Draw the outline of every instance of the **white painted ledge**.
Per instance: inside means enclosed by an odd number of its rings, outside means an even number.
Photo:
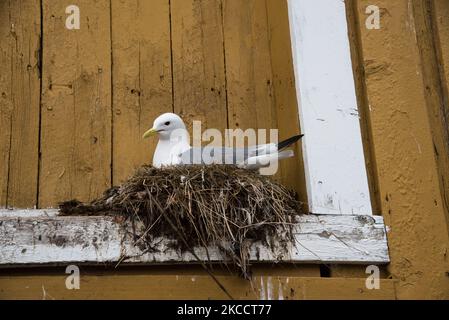
[[[158,239],[154,245],[159,252],[144,253],[134,244],[128,232],[112,217],[69,217],[57,216],[56,210],[22,210],[18,211],[0,210],[0,268],[41,265],[46,266],[74,264],[94,265],[99,264],[116,264],[119,260],[123,264],[155,264],[198,263],[191,253],[182,253],[168,248],[168,239]],[[286,253],[278,249],[274,253],[261,244],[254,244],[251,250],[251,261],[256,262],[326,263],[353,264],[385,264],[389,262],[386,234],[383,218],[379,216],[335,215],[310,215],[299,217],[295,231],[296,245],[291,244]],[[222,257],[216,248],[209,248],[210,261],[221,261]],[[202,259],[207,260],[205,250],[197,249],[196,254]]]

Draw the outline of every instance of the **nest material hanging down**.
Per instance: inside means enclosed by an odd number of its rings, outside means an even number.
[[[141,221],[145,227],[144,238],[148,246],[156,237],[164,237],[174,240],[179,250],[193,252],[193,247],[218,247],[223,255],[241,270],[244,277],[249,277],[248,264],[250,246],[256,242],[261,242],[270,248],[285,248],[293,241],[292,226],[296,216],[301,213],[301,205],[292,192],[268,177],[260,175],[256,172],[229,165],[215,165],[209,166],[192,165],[188,166],[173,166],[160,169],[149,166],[144,166],[138,169],[135,174],[120,186],[107,190],[103,197],[86,204],[73,200],[59,204],[62,215],[108,215],[112,214],[123,215],[132,222]]]

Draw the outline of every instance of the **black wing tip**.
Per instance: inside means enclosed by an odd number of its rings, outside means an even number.
[[[295,143],[301,139],[304,135],[305,134],[299,134],[301,135],[296,135],[289,138],[285,140],[278,143],[277,146],[278,150],[281,150]]]

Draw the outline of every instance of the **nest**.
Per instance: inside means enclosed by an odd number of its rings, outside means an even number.
[[[207,248],[213,246],[217,247],[226,259],[239,268],[244,277],[250,278],[249,265],[250,246],[256,242],[261,242],[273,251],[282,248],[286,249],[293,239],[292,223],[301,211],[301,203],[296,199],[295,194],[266,176],[260,175],[256,172],[229,165],[214,165],[210,166],[193,165],[189,166],[173,166],[160,169],[149,166],[144,166],[138,169],[135,174],[120,186],[108,189],[102,197],[88,204],[84,204],[74,200],[59,204],[62,215],[123,215],[134,223],[138,221],[143,223],[145,232],[136,237],[143,238],[149,246],[155,238],[164,237],[171,239],[179,250],[193,253],[193,248],[200,247]]]

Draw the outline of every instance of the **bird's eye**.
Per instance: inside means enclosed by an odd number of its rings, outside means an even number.
[[[163,124],[166,126],[170,125],[170,122],[168,121]]]

